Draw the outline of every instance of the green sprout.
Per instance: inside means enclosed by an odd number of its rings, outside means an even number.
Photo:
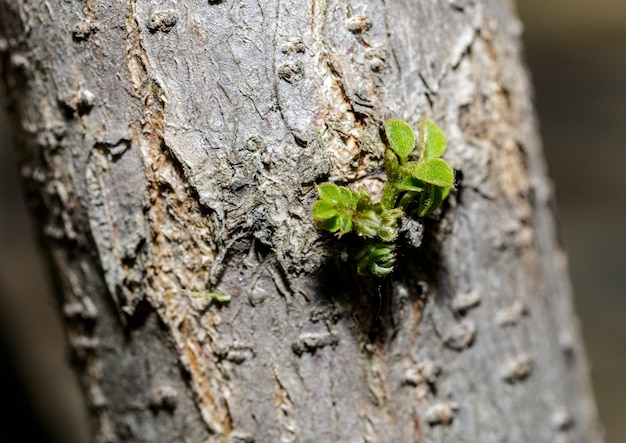
[[[313,204],[312,211],[313,218],[320,228],[324,229],[340,237],[354,231],[365,239],[365,243],[356,256],[358,273],[385,276],[393,271],[395,260],[395,243],[398,237],[398,221],[402,216],[423,217],[434,212],[454,188],[455,173],[451,166],[441,158],[446,149],[446,140],[444,135],[436,124],[422,117],[419,123],[418,160],[408,160],[415,149],[416,141],[415,133],[409,124],[399,119],[388,119],[385,124],[385,133],[388,146],[385,150],[384,163],[387,180],[379,203],[373,203],[370,195],[328,182],[315,186],[320,198]]]
[[[176,285],[170,280],[170,285],[177,291],[189,295],[198,296],[208,298],[222,304],[231,302],[231,295],[214,292],[202,291],[194,291],[186,289],[181,288]]]

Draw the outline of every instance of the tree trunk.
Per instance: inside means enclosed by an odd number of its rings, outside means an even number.
[[[508,1],[312,1],[87,2],[0,1],[2,73],[20,140],[21,171],[53,270],[60,304],[92,416],[94,441],[197,442],[362,442],[597,442],[601,440],[580,334],[572,308],[565,257],[558,244],[551,209],[552,190],[546,176],[520,44],[521,27]],[[316,182],[329,181],[380,190],[382,179],[381,123],[389,116],[405,119],[415,127],[421,114],[435,121],[449,138],[445,157],[457,171],[457,187],[438,214],[425,220],[422,247],[402,243],[396,271],[384,280],[357,276],[341,242],[318,230],[310,217]],[[231,302],[222,304],[188,291],[210,291],[232,295]]]

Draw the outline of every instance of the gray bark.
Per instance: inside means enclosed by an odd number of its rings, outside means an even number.
[[[520,44],[521,27],[508,1],[244,1],[167,2],[163,1],[98,2],[50,1],[0,1],[2,74],[20,136],[21,171],[52,267],[61,308],[91,411],[95,441],[362,442],[595,442],[601,439],[581,340],[572,306],[565,257],[557,241],[551,206],[552,190],[546,176]],[[384,281],[356,276],[343,244],[318,230],[309,216],[316,182],[329,181],[381,191],[381,122],[392,115],[416,125],[421,114],[434,120],[449,138],[446,158],[458,172],[458,187],[438,214],[424,221],[424,244],[417,250],[403,243],[397,271]],[[224,306],[180,289],[232,294],[232,301]]]

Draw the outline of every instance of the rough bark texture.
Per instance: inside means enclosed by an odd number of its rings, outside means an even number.
[[[582,345],[572,309],[564,256],[558,245],[551,209],[551,196],[533,114],[527,75],[521,62],[520,26],[508,1],[232,1],[47,1],[0,2],[2,72],[20,135],[22,173],[55,274],[60,301],[92,413],[95,441],[359,442],[595,442],[600,440]],[[458,172],[458,187],[438,214],[424,222],[424,244],[417,250],[404,243],[397,271],[385,280],[357,277],[339,242],[317,230],[309,215],[316,182],[329,180],[379,191],[382,184],[380,126],[387,116],[401,117],[415,126],[421,114],[441,125],[450,143],[446,158]],[[232,302],[222,305],[179,289],[232,293]]]

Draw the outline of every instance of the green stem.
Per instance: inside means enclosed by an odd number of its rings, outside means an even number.
[[[389,149],[386,149],[384,161],[387,177],[387,182],[383,190],[381,198],[381,204],[383,209],[390,210],[395,208],[396,202],[400,193],[399,185],[401,184],[403,176],[402,176],[398,159],[395,153]]]

